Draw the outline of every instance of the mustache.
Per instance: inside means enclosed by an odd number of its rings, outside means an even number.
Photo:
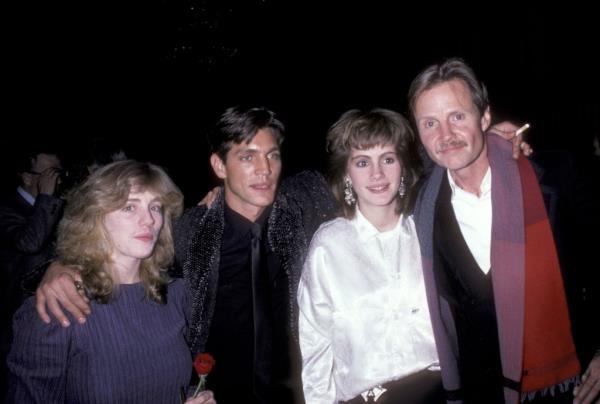
[[[439,143],[436,149],[436,153],[440,153],[450,148],[463,147],[467,146],[467,144],[465,141],[458,139],[451,139],[451,140]]]

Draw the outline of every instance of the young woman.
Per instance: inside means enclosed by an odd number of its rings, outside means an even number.
[[[335,197],[343,207],[341,217],[323,224],[313,237],[298,290],[300,342],[303,360],[303,386],[307,404],[344,402],[361,403],[376,399],[378,403],[431,403],[444,402],[438,367],[438,361],[425,293],[419,247],[411,212],[415,197],[414,187],[422,170],[414,136],[407,121],[398,113],[383,108],[365,112],[357,110],[348,111],[330,128],[327,138],[330,155],[330,182]]]
[[[183,198],[181,192],[161,168],[151,164],[128,160],[110,164],[95,171],[69,195],[65,214],[59,226],[57,251],[61,261],[80,270],[82,281],[75,286],[91,300],[94,314],[83,325],[64,328],[56,322],[47,325],[38,318],[33,297],[27,300],[14,317],[14,342],[7,361],[10,373],[8,403],[80,403],[107,402],[148,403],[179,403],[182,389],[186,390],[192,373],[192,358],[185,339],[186,327],[187,294],[183,282],[169,280],[166,271],[173,258],[173,243],[171,233],[171,220],[182,212]],[[207,391],[187,403],[215,403],[211,392]]]

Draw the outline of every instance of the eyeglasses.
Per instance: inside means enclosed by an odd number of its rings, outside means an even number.
[[[67,177],[69,176],[69,172],[68,171],[61,168],[49,168],[57,172],[60,177]],[[27,173],[38,176],[41,176],[43,173],[37,171],[31,170],[25,172],[27,172]]]

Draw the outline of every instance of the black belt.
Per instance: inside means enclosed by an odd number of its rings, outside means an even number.
[[[441,381],[441,373],[438,371],[424,370],[399,379],[381,385],[386,391],[375,401],[373,397],[368,397],[366,401],[360,394],[351,400],[344,402],[347,404],[362,404],[366,402],[405,403],[425,403],[430,404],[445,403],[445,397]]]

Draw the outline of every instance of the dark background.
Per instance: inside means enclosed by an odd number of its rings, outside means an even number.
[[[3,8],[9,34],[4,52],[4,128],[1,142],[3,185],[11,182],[10,163],[19,146],[50,140],[64,152],[67,163],[84,153],[88,139],[101,136],[121,143],[131,157],[154,161],[166,167],[186,194],[188,204],[195,202],[212,184],[204,138],[206,131],[225,107],[237,104],[263,104],[275,110],[288,129],[283,151],[287,172],[324,167],[324,136],[327,129],[345,109],[381,106],[406,112],[406,91],[411,80],[424,66],[450,56],[462,56],[488,86],[494,114],[520,124],[526,121],[533,124],[527,138],[537,150],[561,148],[592,155],[592,137],[600,132],[599,117],[598,20],[591,7],[566,4],[551,6],[502,3],[474,6],[455,2],[433,3],[250,0],[188,1],[165,0],[144,2],[12,3]]]

